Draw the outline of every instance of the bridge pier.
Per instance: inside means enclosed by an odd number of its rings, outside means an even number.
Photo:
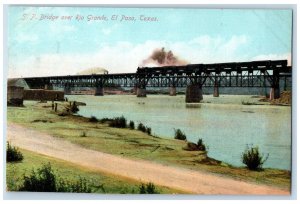
[[[146,93],[146,88],[143,88],[137,87],[136,91],[137,97],[146,97],[147,96]]]
[[[219,87],[218,86],[214,86],[214,90],[213,97],[219,97]]]
[[[173,86],[169,88],[169,95],[172,96],[176,96],[176,87]]]
[[[98,96],[103,96],[104,94],[104,88],[101,86],[97,86],[95,89],[95,94],[93,95]]]
[[[196,85],[188,85],[186,89],[186,97],[185,99],[186,103],[198,103],[202,100],[203,100],[202,86]]]
[[[71,87],[69,86],[65,86],[64,89],[64,94],[66,95],[70,95],[71,93]]]
[[[271,87],[269,97],[270,100],[276,99],[280,98],[280,90],[279,86],[275,86],[277,87]]]

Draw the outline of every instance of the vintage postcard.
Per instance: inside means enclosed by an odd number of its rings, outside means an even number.
[[[207,195],[291,195],[292,119],[292,30],[293,9],[260,9],[157,8],[82,6],[50,6],[10,5],[7,9],[7,37],[8,69],[7,87],[6,192],[63,192],[105,194],[184,194]]]

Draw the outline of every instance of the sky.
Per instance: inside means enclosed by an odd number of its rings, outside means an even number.
[[[142,62],[150,56],[154,50],[163,48],[167,51],[171,50],[176,57],[189,63],[213,63],[245,61],[287,59],[291,64],[292,30],[292,11],[276,9],[202,9],[160,8],[112,8],[90,7],[41,7],[9,6],[8,11],[7,23],[8,41],[8,77],[52,76],[61,75],[73,75],[88,68],[101,67],[106,69],[111,73],[120,73],[135,72],[139,66],[145,66]]]

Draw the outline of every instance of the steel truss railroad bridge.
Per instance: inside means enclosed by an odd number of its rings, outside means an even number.
[[[56,86],[64,88],[66,94],[70,93],[72,87],[96,87],[95,95],[103,95],[103,87],[136,87],[137,96],[146,96],[146,87],[170,87],[170,95],[176,95],[176,87],[187,87],[186,94],[186,102],[199,102],[202,98],[202,87],[214,87],[214,96],[219,96],[219,87],[270,87],[270,98],[276,98],[280,97],[280,82],[284,84],[284,88],[292,85],[286,81],[291,81],[292,72],[292,68],[287,65],[287,60],[269,60],[267,61],[235,62],[227,63],[201,64],[189,64],[185,66],[144,67],[140,68],[134,73],[107,74],[95,75],[97,74],[87,75],[50,76],[46,77],[33,77],[23,78],[32,89],[37,89]]]

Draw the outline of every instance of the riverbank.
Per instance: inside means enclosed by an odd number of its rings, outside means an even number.
[[[87,182],[91,189],[93,193],[118,194],[139,194],[139,187],[143,184],[139,181],[136,181],[131,179],[127,179],[120,177],[113,176],[102,172],[96,171],[90,168],[85,168],[79,165],[55,158],[36,153],[37,152],[29,151],[24,149],[20,149],[25,159],[21,162],[13,162],[7,163],[6,169],[7,169],[6,175],[7,191],[17,191],[22,184],[24,175],[29,176],[32,172],[33,169],[36,170],[42,167],[43,163],[44,164],[50,163],[56,175],[65,180],[71,181],[75,181],[79,178],[84,178]],[[170,194],[189,193],[173,189],[156,185],[156,190],[161,194]]]
[[[139,131],[126,129],[112,128],[106,124],[96,123],[91,123],[88,118],[73,115],[67,116],[59,116],[51,110],[51,103],[25,102],[24,108],[8,107],[7,113],[8,117],[8,122],[16,123],[26,127],[32,128],[57,137],[62,138],[73,143],[89,149],[103,152],[115,155],[120,155],[129,158],[134,158],[152,161],[163,164],[195,170],[233,178],[244,181],[260,184],[264,184],[281,188],[281,189],[290,190],[290,171],[271,169],[266,169],[260,172],[250,171],[245,168],[241,168],[233,167],[224,163],[215,162],[206,157],[204,152],[194,151],[186,151],[182,149],[186,142],[170,139],[153,137]],[[85,135],[83,138],[83,132]]]
[[[257,103],[259,99],[251,96],[222,95],[219,97],[205,96],[203,100],[211,103],[189,104],[185,104],[185,96],[175,96],[149,95],[143,98],[132,96],[107,96],[102,97],[88,96],[67,96],[71,100],[84,102],[88,105],[80,107],[79,115],[90,118],[92,116],[99,118],[111,118],[123,116],[127,119],[137,123],[141,122],[147,126],[152,128],[152,134],[158,135],[164,138],[174,138],[174,129],[180,128],[186,135],[188,140],[195,143],[201,138],[209,148],[208,155],[213,158],[217,159],[236,166],[242,166],[241,155],[249,143],[259,147],[262,153],[271,155],[264,165],[264,167],[290,170],[291,162],[291,108],[287,106],[257,105],[242,105],[243,101],[250,103]]]
[[[69,162],[87,169],[110,174],[117,178],[122,178],[133,179],[142,182],[151,182],[156,185],[170,187],[168,188],[177,189],[186,192],[195,194],[234,195],[247,195],[251,194],[256,195],[288,195],[289,191],[269,186],[250,183],[223,177],[199,171],[194,171],[184,168],[180,168],[168,165],[164,165],[154,162],[137,159],[130,159],[122,156],[114,155],[88,149],[72,143],[60,138],[55,138],[51,135],[27,128],[14,124],[8,124],[8,139],[17,146],[32,151]]]

